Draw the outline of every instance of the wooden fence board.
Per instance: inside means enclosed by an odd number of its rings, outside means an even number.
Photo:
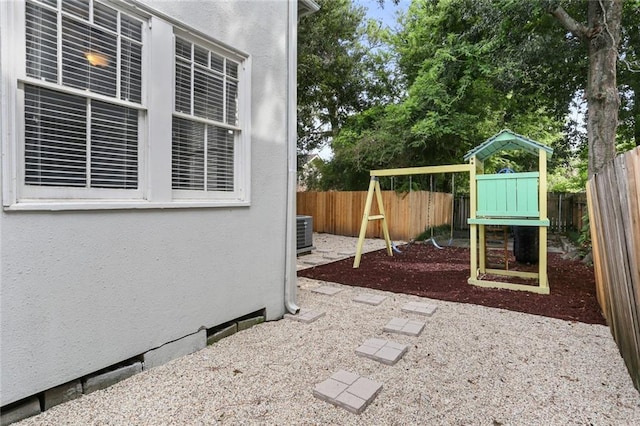
[[[635,386],[640,390],[640,190],[640,147],[618,157],[598,174],[590,179],[587,185],[591,233],[598,298],[614,338],[619,348]]]
[[[423,191],[414,191],[407,193],[399,194],[393,191],[382,191],[383,202],[391,238],[395,240],[408,240],[415,237],[421,233],[429,226],[450,225],[452,220],[451,204],[452,194]],[[297,214],[313,216],[314,232],[324,232],[339,235],[358,236],[366,200],[367,192],[337,191],[333,192],[298,192],[297,197]],[[368,224],[366,234],[367,238],[382,238],[382,230],[381,221],[372,221]],[[371,215],[379,214],[375,200],[372,207]]]
[[[601,259],[602,248],[600,246],[600,242],[605,238],[601,235],[602,228],[595,225],[602,221],[599,215],[600,210],[597,204],[597,200],[594,195],[595,189],[592,189],[593,185],[589,182],[586,187],[587,200],[590,213],[590,231],[592,242],[592,253],[594,260],[594,272],[596,283],[597,299],[603,312],[604,318],[609,318],[611,310],[610,303],[610,298],[607,287],[604,286],[604,278],[607,274],[606,270],[606,263],[595,261]]]

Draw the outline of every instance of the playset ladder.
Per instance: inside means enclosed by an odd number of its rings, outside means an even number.
[[[388,254],[392,257],[392,249],[383,203],[379,180],[377,176],[372,176],[370,182],[361,225],[356,254],[354,261],[353,268],[358,268],[360,263],[363,246],[369,221],[380,220],[382,221],[382,227]],[[374,194],[375,194],[377,202],[379,215],[370,215]]]

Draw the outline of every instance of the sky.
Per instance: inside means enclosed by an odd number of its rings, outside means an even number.
[[[367,16],[373,19],[380,20],[385,24],[391,27],[395,26],[396,18],[397,11],[406,11],[410,4],[411,0],[400,0],[397,6],[395,5],[392,0],[385,0],[382,8],[377,0],[353,0],[354,4],[362,6],[367,9]]]

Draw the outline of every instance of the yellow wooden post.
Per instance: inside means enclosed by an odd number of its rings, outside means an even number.
[[[540,220],[547,220],[547,153],[543,150],[539,150],[539,208]],[[539,226],[539,274],[538,278],[540,287],[545,289],[549,287],[547,272],[547,226]]]
[[[362,219],[358,242],[357,245],[356,254],[354,260],[353,268],[358,268],[360,263],[364,241],[369,220],[368,220],[375,189],[377,181],[377,177],[371,176],[370,183],[366,200]]]
[[[486,225],[478,225],[479,252],[478,256],[480,256],[478,260],[479,264],[477,267],[481,274],[486,274],[486,260],[487,256],[486,237]],[[475,174],[484,174],[484,163],[476,158],[476,167]],[[476,195],[475,200],[475,209],[477,212],[477,182],[474,175],[473,189]],[[474,218],[477,217],[474,210]],[[477,272],[476,275],[477,278]]]
[[[478,276],[477,236],[477,224],[470,224],[470,279],[476,280]],[[477,202],[476,181],[476,158],[471,156],[470,161],[469,177],[470,193],[470,218],[476,219]]]
[[[480,274],[485,274],[486,272],[487,249],[486,232],[486,225],[478,225],[479,229],[479,270]]]
[[[385,241],[388,255],[392,257],[392,250],[390,237],[384,207],[380,185],[379,181],[376,177],[375,182],[375,190],[378,206],[379,214],[381,215],[383,234]]]

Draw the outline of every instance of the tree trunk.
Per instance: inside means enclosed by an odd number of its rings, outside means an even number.
[[[587,2],[587,10],[588,22],[585,26],[576,21],[561,7],[555,1],[548,11],[568,30],[588,44],[589,66],[586,93],[588,108],[587,126],[589,150],[588,172],[589,178],[600,171],[603,167],[615,157],[616,134],[618,123],[618,114],[620,103],[616,80],[616,69],[621,27],[622,11],[622,0],[592,0]]]
[[[589,144],[589,152],[588,173],[590,177],[597,173],[615,157],[616,134],[620,102],[616,80],[617,48],[619,44],[622,9],[621,0],[601,0],[588,2],[588,36],[589,68],[586,95],[588,106],[588,114],[587,129]]]

